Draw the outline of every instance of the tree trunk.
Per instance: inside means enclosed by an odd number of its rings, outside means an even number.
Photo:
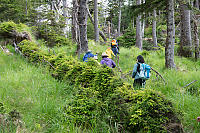
[[[63,32],[65,36],[66,38],[67,36],[68,27],[67,16],[67,9],[66,11],[67,7],[67,3],[66,0],[63,0],[63,14],[65,21],[66,26],[63,28]]]
[[[28,0],[26,0],[26,17],[28,14]]]
[[[99,34],[103,39],[106,43],[107,39],[104,34],[101,30],[99,30]],[[88,6],[87,9],[88,15],[93,25],[94,25],[94,21],[91,14],[90,14]]]
[[[77,28],[78,28],[77,23],[77,14],[78,10],[77,12],[78,5],[77,0],[73,0],[72,3],[73,6],[72,11],[72,25],[71,29],[72,33],[72,38],[73,42],[77,42],[78,44],[78,40],[77,31],[78,33]]]
[[[195,43],[195,59],[197,60],[199,58],[200,54],[199,42],[198,29],[198,20],[197,19],[193,19],[194,25],[194,35],[195,41],[194,39]]]
[[[190,11],[187,6],[188,5],[186,5],[182,3],[180,6],[181,20],[181,32],[180,43],[180,47],[179,52],[178,50],[180,56],[188,57],[192,57],[192,43],[191,32]],[[184,1],[187,2],[188,2],[188,0]]]
[[[174,50],[175,34],[175,29],[174,14],[174,0],[168,0],[167,7],[167,36],[166,40],[165,53],[165,67],[168,68],[175,68],[174,59]]]
[[[122,3],[121,0],[119,0],[119,10],[118,23],[118,36],[120,36],[120,32],[121,24],[121,7]]]
[[[99,40],[99,34],[98,21],[98,4],[97,0],[94,0],[94,27],[95,37],[95,41],[98,42]]]
[[[88,15],[87,10],[87,4],[88,0],[79,0],[78,3],[79,7],[78,14],[78,22],[80,33],[80,41],[81,49],[80,47],[81,51],[79,52],[86,52],[88,50],[88,46],[87,33],[87,19]]]
[[[156,10],[154,10],[153,13],[154,19],[153,17],[152,31],[153,42],[155,47],[159,46],[157,44],[157,40],[156,27]]]
[[[134,17],[133,15],[133,22],[132,24],[133,30],[135,26]]]
[[[138,47],[141,51],[142,49],[142,38],[141,25],[141,15],[138,15],[136,19],[136,47]],[[141,0],[137,0],[137,5],[140,5],[141,4]]]
[[[199,0],[195,0],[195,6],[198,10],[199,8]]]
[[[110,21],[108,21],[108,38],[110,39],[111,27]]]
[[[142,38],[144,38],[145,25],[145,19],[143,19],[142,24]],[[145,0],[143,0],[142,2],[144,5],[145,1]],[[145,13],[142,14],[145,16]]]

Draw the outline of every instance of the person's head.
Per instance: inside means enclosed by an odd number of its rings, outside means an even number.
[[[87,50],[87,53],[91,53],[92,51],[91,50]]]
[[[140,63],[145,63],[144,58],[140,55],[138,56],[137,57],[137,61]]]
[[[102,52],[102,58],[107,58],[108,56],[105,51],[103,54]]]

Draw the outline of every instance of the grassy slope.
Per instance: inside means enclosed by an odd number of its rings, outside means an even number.
[[[23,116],[23,120],[30,129],[34,131],[46,131],[54,129],[61,129],[63,125],[59,119],[59,111],[61,106],[65,104],[65,98],[70,97],[70,93],[72,89],[68,84],[59,83],[53,79],[47,71],[43,68],[38,69],[17,56],[9,57],[1,54],[0,63],[1,70],[0,71],[1,78],[0,83],[0,88],[4,88],[0,90],[1,100],[7,105],[9,109],[17,108],[21,112]],[[155,69],[162,74],[166,81],[167,81],[167,85],[164,85],[161,79],[156,77],[153,71],[151,78],[147,83],[146,89],[151,88],[160,91],[165,94],[168,99],[172,100],[176,109],[182,112],[183,120],[182,120],[184,127],[187,132],[198,132],[200,128],[198,124],[194,119],[199,115],[199,96],[193,95],[186,90],[191,89],[195,89],[199,90],[200,82],[200,75],[200,61],[196,62],[185,58],[175,57],[175,62],[178,68],[177,70],[168,70],[164,68],[165,59],[164,56],[164,50],[159,52],[152,52],[147,56],[145,56],[145,61]],[[142,52],[136,48],[132,48],[128,49],[124,48],[120,48],[120,61],[119,63],[124,73],[132,71],[133,66],[136,62],[136,57]],[[93,53],[100,53],[104,52],[109,45],[96,45],[90,41],[89,45],[89,49],[93,49]],[[67,55],[71,55],[75,51],[75,47],[62,47],[53,49],[57,52],[66,52]],[[194,80],[198,80],[199,81],[186,88],[180,89],[184,86]],[[127,82],[133,83],[133,79],[128,78]],[[99,62],[101,58],[99,55]],[[47,49],[44,46],[43,49]],[[70,129],[71,131],[74,129]]]
[[[20,113],[22,117],[22,121],[25,123],[27,130],[37,132],[54,131],[62,128],[62,125],[60,117],[60,113],[61,107],[65,105],[65,100],[70,97],[73,87],[72,87],[65,83],[60,83],[55,80],[44,68],[36,67],[34,65],[30,64],[19,56],[9,56],[5,55],[0,52],[0,77],[1,75],[0,84],[0,101],[3,102],[5,107],[6,107],[7,111],[15,109]]]

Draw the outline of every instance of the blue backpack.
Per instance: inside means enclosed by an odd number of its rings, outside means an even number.
[[[148,65],[144,63],[139,63],[138,62],[138,66],[140,64],[140,72],[137,72],[140,79],[148,80],[150,77],[150,73],[151,67]]]

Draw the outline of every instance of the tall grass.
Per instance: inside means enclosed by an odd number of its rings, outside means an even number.
[[[70,86],[69,84],[56,81],[45,68],[38,66],[36,67],[32,64],[30,64],[19,56],[8,56],[0,53],[0,89],[0,100],[4,105],[8,112],[15,109],[21,114],[22,120],[25,124],[26,128],[30,131],[39,132],[49,132],[61,130],[64,124],[62,122],[61,111],[64,106],[67,99],[70,99],[73,86]]]

